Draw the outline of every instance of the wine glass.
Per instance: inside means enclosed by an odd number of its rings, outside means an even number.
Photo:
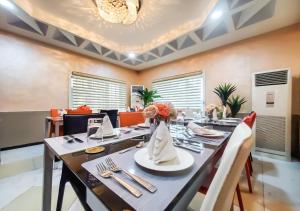
[[[103,118],[90,118],[88,119],[87,132],[87,149],[90,145],[92,146],[93,144],[93,146],[100,142],[103,142]]]

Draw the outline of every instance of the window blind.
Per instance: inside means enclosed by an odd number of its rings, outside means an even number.
[[[87,105],[94,109],[126,109],[127,90],[125,82],[112,80],[98,77],[96,76],[94,77],[81,75],[71,74],[70,93],[70,107],[75,108],[82,105]]]
[[[156,90],[161,97],[156,100],[162,102],[171,102],[176,108],[187,109],[185,108],[195,109],[199,109],[203,111],[204,101],[204,89],[203,76],[201,72],[190,75],[185,75],[179,76],[175,78],[168,78],[155,81],[152,84],[153,89]]]

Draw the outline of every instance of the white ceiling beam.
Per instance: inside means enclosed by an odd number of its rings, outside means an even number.
[[[213,23],[208,24],[204,27],[202,32],[203,34],[202,38],[204,39],[202,40],[206,40],[214,31],[219,25],[223,19],[221,18],[222,19]]]
[[[81,43],[81,45],[77,46],[82,49],[83,49],[91,42],[87,40],[85,40]],[[97,50],[98,50],[96,46],[94,46]]]
[[[258,12],[267,4],[272,0],[259,0],[258,2],[251,7],[250,7],[245,10],[241,12],[241,16],[240,17],[237,26],[237,28],[240,28],[242,26]]]
[[[36,22],[35,19],[30,16],[21,9],[20,8],[16,8],[18,9],[13,11],[13,15],[14,15],[20,19],[31,27],[37,32],[42,35],[43,35],[43,33]]]
[[[77,43],[75,38],[74,35],[66,31],[62,30],[59,31],[71,42],[76,46],[77,46]]]

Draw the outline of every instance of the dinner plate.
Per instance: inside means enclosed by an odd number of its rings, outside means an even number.
[[[178,156],[174,159],[173,160],[157,164],[154,163],[154,161],[149,159],[147,148],[142,148],[135,153],[134,158],[136,163],[141,166],[148,169],[156,171],[165,172],[172,172],[181,171],[187,169],[193,165],[194,161],[194,157],[187,151],[183,149],[177,148],[175,148]]]
[[[242,118],[237,118],[227,117],[229,118],[225,118],[225,120],[233,120],[240,121],[241,119]]]
[[[145,123],[141,123],[137,125],[138,127],[145,128],[150,128],[150,126],[146,126]]]
[[[115,131],[113,131],[113,134],[105,134],[104,133],[103,138],[109,138],[113,137],[117,135]],[[99,137],[95,137],[95,134],[92,134],[90,137],[90,138],[95,139],[102,139]]]
[[[227,119],[223,119],[219,120],[220,122],[231,123],[238,123],[238,121],[237,120]]]
[[[212,138],[223,137],[224,136],[224,132],[215,130],[211,130],[214,132],[210,134],[196,134],[196,135],[204,137],[208,137]]]

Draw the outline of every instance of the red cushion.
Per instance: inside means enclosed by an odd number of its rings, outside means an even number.
[[[256,112],[252,112],[251,114],[245,117],[244,116],[243,122],[247,124],[250,128],[252,128],[256,119]]]

